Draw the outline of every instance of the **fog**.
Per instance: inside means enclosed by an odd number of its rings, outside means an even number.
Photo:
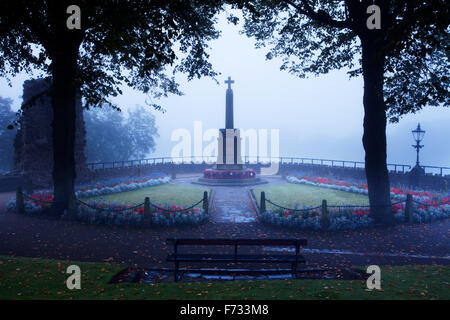
[[[225,79],[230,75],[235,82],[232,87],[234,92],[234,117],[235,127],[243,129],[279,129],[280,155],[287,156],[364,161],[364,150],[362,144],[362,133],[363,109],[362,102],[363,86],[362,77],[350,79],[344,70],[335,71],[326,75],[301,79],[284,71],[279,70],[281,63],[275,59],[268,62],[265,58],[266,50],[254,48],[254,41],[239,33],[242,27],[228,24],[222,14],[219,20],[219,27],[223,35],[217,40],[210,43],[210,59],[216,71],[222,73],[217,77],[219,84],[209,78],[198,79],[188,82],[183,74],[177,77],[184,95],[180,96],[172,96],[156,101],[166,109],[165,113],[154,111],[160,136],[156,141],[156,151],[148,157],[169,156],[177,141],[171,141],[171,136],[175,129],[185,128],[193,134],[194,121],[201,121],[204,130],[224,127],[225,119]],[[421,153],[421,163],[425,165],[450,166],[450,110],[446,108],[429,107],[418,113],[406,116],[397,124],[388,124],[388,162],[413,165],[415,161],[415,150],[410,146],[414,143],[411,132],[419,121],[426,132]],[[12,80],[11,88],[3,78],[0,82],[0,95],[14,100],[14,106],[17,110],[21,103],[22,83],[31,76],[21,74]],[[146,95],[124,87],[123,95],[113,100],[123,109],[136,105],[145,105]]]

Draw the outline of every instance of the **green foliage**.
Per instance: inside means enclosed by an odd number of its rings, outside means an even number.
[[[449,75],[449,47],[450,43],[448,29],[450,13],[449,6],[442,1],[411,1],[415,6],[406,13],[404,20],[409,19],[416,22],[406,26],[401,22],[393,29],[392,44],[388,47],[391,51],[386,63],[385,84],[385,99],[388,110],[388,116],[392,122],[398,122],[401,117],[408,113],[414,113],[426,106],[449,106],[449,90],[450,86]]]
[[[13,165],[14,155],[14,138],[16,133],[16,129],[8,129],[8,127],[13,121],[15,117],[15,112],[11,108],[12,100],[7,98],[0,97],[0,172],[4,171],[8,171],[12,169]]]
[[[60,49],[58,40],[62,34],[74,35],[74,46],[80,43],[78,58],[78,77],[74,80],[81,92],[87,108],[107,104],[112,105],[108,99],[121,94],[120,86],[125,84],[149,94],[153,98],[165,97],[168,93],[181,94],[173,76],[168,75],[167,65],[175,72],[185,72],[190,80],[195,77],[216,75],[207,59],[207,41],[218,37],[219,33],[214,26],[216,13],[221,9],[222,1],[181,1],[151,0],[122,1],[100,0],[81,0],[76,2],[81,10],[81,30],[67,31],[66,20],[69,15],[64,11],[73,2],[62,0],[2,0],[0,4],[0,72],[8,78],[22,71],[31,72],[34,68],[51,75],[53,55]],[[151,103],[154,108],[161,109],[159,105]]]
[[[173,94],[181,94],[174,77],[167,74],[170,67],[173,72],[186,72],[188,79],[203,76],[212,76],[216,75],[207,59],[207,41],[218,37],[219,33],[214,27],[216,13],[222,9],[223,0],[203,1],[198,0],[182,1],[152,0],[118,1],[114,0],[79,0],[75,2],[81,12],[81,29],[69,30],[67,26],[67,8],[75,3],[70,0],[1,0],[0,5],[0,74],[9,77],[23,71],[31,72],[34,68],[53,79],[51,91],[54,120],[53,141],[54,150],[53,183],[55,194],[52,211],[56,217],[69,208],[69,200],[74,190],[75,174],[74,149],[74,110],[77,91],[82,97],[87,108],[108,105],[117,108],[110,101],[112,97],[122,94],[121,85],[127,85],[148,94],[151,99]],[[163,108],[152,101],[150,105],[157,109]]]
[[[247,36],[255,38],[257,48],[268,47],[267,59],[278,57],[282,59],[281,69],[303,77],[309,74],[322,74],[334,69],[348,68],[350,76],[356,76],[362,73],[359,61],[361,50],[361,41],[376,44],[373,57],[382,57],[385,61],[384,75],[385,103],[391,121],[398,121],[399,117],[410,112],[415,112],[425,106],[449,105],[449,80],[448,76],[449,64],[448,52],[449,42],[448,32],[449,18],[449,6],[442,0],[423,1],[415,0],[392,1],[388,0],[374,1],[381,9],[382,30],[369,30],[365,25],[369,16],[366,12],[367,7],[373,4],[372,0],[355,1],[351,0],[340,1],[322,0],[311,1],[305,0],[256,0],[252,1],[236,0],[231,2],[236,6],[244,8],[244,29]]]
[[[86,129],[86,147],[85,152],[88,162],[101,162],[116,161],[145,158],[151,152],[155,150],[155,138],[159,136],[155,124],[155,118],[147,109],[141,106],[137,106],[128,110],[128,115],[126,118],[123,112],[107,110],[97,108],[85,111],[84,114]]]
[[[355,38],[355,33],[348,29],[335,28],[304,15],[286,1],[278,1],[262,0],[260,1],[251,1],[252,9],[248,11],[244,10],[245,16],[244,30],[247,36],[255,38],[257,48],[269,46],[270,50],[266,56],[268,60],[277,57],[282,59],[281,70],[286,70],[303,78],[310,73],[318,75],[328,72],[333,69],[347,67],[352,68],[355,64],[355,57],[359,50]],[[327,9],[332,18],[343,18],[343,5],[335,1],[315,1],[320,3],[320,8]]]

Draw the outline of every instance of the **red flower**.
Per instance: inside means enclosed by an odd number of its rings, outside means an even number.
[[[352,214],[357,215],[355,216],[361,217],[367,215],[371,214],[370,213],[370,210],[367,208],[360,208],[352,210]]]

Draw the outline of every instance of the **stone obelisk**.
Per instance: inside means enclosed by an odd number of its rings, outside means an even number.
[[[225,128],[219,130],[218,153],[218,157],[216,167],[223,169],[241,169],[243,165],[241,154],[241,145],[240,130],[234,128],[233,105],[233,91],[230,86],[235,82],[229,77],[225,82],[228,86],[226,93],[225,127]]]
[[[234,128],[233,91],[230,86],[235,82],[229,77],[225,82],[228,86],[226,91],[225,128],[219,129],[217,163],[211,168],[205,169],[203,173],[203,177],[198,179],[195,183],[205,185],[228,186],[249,186],[268,182],[256,177],[256,172],[252,169],[246,167],[243,162],[241,156],[241,144],[240,129]]]

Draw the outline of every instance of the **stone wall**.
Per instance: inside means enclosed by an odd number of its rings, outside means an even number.
[[[149,175],[153,173],[164,173],[170,176],[174,174],[189,173],[202,174],[204,170],[212,166],[207,164],[193,164],[187,163],[183,164],[161,163],[156,164],[148,164],[110,168],[99,168],[90,172],[90,177],[92,181],[99,180],[105,180],[113,178],[126,177],[144,177]]]
[[[20,122],[20,128],[16,136],[14,145],[15,149],[15,172],[24,175],[27,179],[31,179],[33,185],[47,187],[52,185],[53,154],[52,139],[52,123],[53,115],[50,96],[46,93],[42,98],[38,98],[32,106],[23,111],[23,116]],[[86,142],[85,136],[86,136],[85,126],[83,118],[81,98],[76,101],[76,122],[75,155],[77,180],[81,181],[86,179],[88,173],[86,167],[86,158],[84,154],[84,150]],[[26,80],[23,85],[23,101],[27,101],[35,95],[48,89],[50,84],[44,79]]]
[[[366,182],[365,169],[361,168],[341,167],[333,167],[325,165],[297,164],[282,164],[280,168],[280,174],[285,175],[292,173],[296,173],[302,175],[317,176],[321,177],[362,182]],[[432,190],[445,191],[450,185],[450,175],[443,176],[435,174],[426,174],[420,177],[419,185],[415,185],[410,172],[398,172],[390,171],[389,174],[390,184],[392,187],[405,186],[413,188]]]
[[[200,163],[193,163],[175,164],[167,163],[146,164],[111,168],[104,168],[99,167],[92,171],[91,179],[98,180],[106,179],[114,177],[135,177],[144,176],[156,172],[162,172],[170,175],[184,173],[191,173],[202,174],[204,170],[213,166],[212,164]],[[278,174],[281,175],[295,174],[322,177],[348,181],[362,182],[366,182],[365,169],[361,168],[343,167],[332,166],[313,164],[297,164],[299,163],[289,164],[284,163],[280,165]],[[444,176],[430,174],[426,174],[420,178],[420,186],[415,186],[411,184],[411,177],[409,172],[395,172],[391,171],[389,174],[391,186],[395,187],[404,186],[431,190],[444,191],[450,186],[450,175]],[[261,167],[267,167],[266,165],[256,164],[247,164],[249,168],[254,169],[259,175],[261,172]]]

